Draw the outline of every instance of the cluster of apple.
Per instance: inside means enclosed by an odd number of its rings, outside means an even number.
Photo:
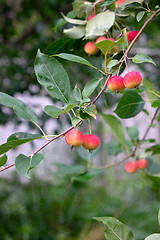
[[[87,42],[84,47],[84,50],[87,54],[91,55],[95,55],[99,52],[99,48],[98,48],[94,45],[102,41],[106,40],[115,41],[115,39],[113,38],[107,38],[104,36],[99,36],[96,40],[95,42],[91,41]],[[130,31],[132,32],[128,32],[127,35],[128,43],[130,43],[135,37],[138,33],[138,31]],[[115,46],[111,51],[111,53],[118,52],[119,52],[119,50],[117,46]],[[87,21],[89,21],[97,15],[92,14],[90,17],[88,17]],[[119,38],[120,34],[119,36],[116,38]]]
[[[71,146],[71,150],[74,147],[78,147],[82,145],[83,147],[84,148],[90,151],[91,152],[99,147],[100,143],[100,142],[99,138],[95,135],[93,134],[89,134],[83,135],[83,133],[76,129],[73,129],[71,130],[67,133],[65,135],[65,140],[67,144]]]
[[[125,168],[128,173],[133,173],[137,171],[139,169],[143,170],[143,169],[147,168],[148,164],[148,161],[146,159],[142,158],[143,159],[138,159],[136,162],[130,161],[126,163]]]
[[[135,71],[131,71],[131,72],[126,73],[124,77],[118,76],[113,76],[109,79],[107,84],[109,89],[114,92],[119,93],[117,92],[121,92],[126,88],[131,89],[136,88],[140,85],[142,81],[142,77],[139,73]]]

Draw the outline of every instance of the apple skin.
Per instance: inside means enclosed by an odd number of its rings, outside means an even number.
[[[87,134],[84,136],[84,140],[82,146],[86,149],[91,151],[98,148],[100,144],[100,140],[96,135],[92,134]]]
[[[128,42],[131,43],[132,41],[138,33],[139,32],[135,30],[135,31],[128,32],[127,35]]]
[[[108,39],[104,36],[99,36],[96,40],[95,44],[96,43],[98,43],[102,41],[106,40]]]
[[[122,92],[125,88],[123,81],[123,77],[119,76],[111,76],[113,77],[109,78],[107,85],[110,90],[114,92]]]
[[[123,3],[127,0],[119,0],[115,2],[115,7],[118,8],[118,5]]]
[[[138,168],[137,163],[133,162],[134,161],[130,161],[126,163],[125,168],[128,173],[132,173],[136,172]]]
[[[84,51],[89,55],[96,55],[98,53],[99,49],[99,48],[96,47],[94,42],[89,41],[89,42],[86,43],[84,47]]]
[[[143,169],[147,168],[148,164],[148,161],[145,159],[138,159],[137,162],[137,166],[139,169]]]
[[[123,81],[125,87],[129,89],[132,89],[137,87],[141,84],[142,80],[142,76],[137,72],[136,71],[132,71],[130,72],[129,72],[124,76]]]
[[[97,15],[93,14],[92,15],[88,17],[87,21],[89,21]]]
[[[83,133],[75,129],[70,130],[69,132],[65,134],[65,139],[66,143],[72,147],[78,147],[83,144],[84,137]]]

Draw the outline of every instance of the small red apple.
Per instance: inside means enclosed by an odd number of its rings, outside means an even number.
[[[148,164],[148,161],[145,159],[138,159],[137,162],[137,166],[139,169],[143,169],[147,168]]]
[[[125,88],[123,81],[123,77],[119,76],[111,76],[113,77],[109,78],[107,85],[110,90],[114,92],[122,92]]]
[[[124,76],[123,81],[125,87],[129,89],[132,89],[137,87],[141,84],[142,80],[142,76],[137,72],[136,71],[132,71],[130,72],[129,72]]]
[[[134,161],[130,161],[126,163],[125,168],[128,173],[132,173],[136,172],[138,167],[137,168],[137,163],[133,162]]]
[[[136,36],[138,33],[139,32],[135,30],[135,31],[128,32],[127,34],[127,38],[129,43],[132,42],[132,41]]]
[[[96,55],[98,53],[99,49],[99,48],[96,47],[94,42],[89,41],[89,42],[86,43],[84,47],[84,50],[87,54],[92,55]]]
[[[93,149],[97,149],[100,144],[100,140],[99,139],[96,135],[92,134],[87,134],[84,136],[84,140],[82,146],[86,149],[90,151],[95,150]]]
[[[119,0],[115,2],[115,7],[118,8],[118,5],[123,3],[127,0]]]
[[[99,36],[96,40],[95,44],[96,43],[98,43],[102,41],[106,40],[108,39],[104,36]]]
[[[65,134],[65,139],[66,143],[72,147],[78,147],[83,144],[84,137],[83,133],[75,129],[70,130],[69,132]]]

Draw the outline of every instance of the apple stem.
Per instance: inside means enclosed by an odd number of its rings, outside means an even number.
[[[90,119],[87,119],[89,124],[89,129],[91,135],[91,128]]]

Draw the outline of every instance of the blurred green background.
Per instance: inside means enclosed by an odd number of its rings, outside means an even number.
[[[159,232],[158,217],[160,193],[159,185],[146,178],[142,171],[132,175],[126,173],[120,168],[110,169],[101,173],[96,177],[87,182],[72,181],[72,176],[58,177],[53,175],[53,173],[46,177],[47,173],[47,166],[42,175],[34,173],[29,181],[19,177],[18,173],[7,170],[5,174],[1,174],[0,183],[0,240],[104,240],[103,226],[95,222],[91,217],[100,216],[112,216],[117,218],[130,227],[134,234],[136,240],[142,240],[148,235],[154,232]],[[5,92],[13,96],[17,93],[28,93],[32,96],[44,95],[43,90],[37,82],[34,73],[34,62],[37,50],[39,47],[43,53],[48,45],[63,36],[61,27],[59,32],[54,32],[53,28],[58,20],[61,16],[60,12],[66,13],[72,9],[72,1],[42,0],[16,0],[12,1],[8,0],[0,0],[0,88],[2,92]],[[150,50],[150,56],[154,59],[158,66],[157,68],[145,64],[139,66],[144,75],[152,79],[159,90],[160,84],[159,78],[160,70],[160,45],[159,41],[160,37],[160,17],[157,17],[145,30],[139,43],[136,43],[135,50],[139,47]],[[90,79],[95,78],[97,73],[95,70],[91,72],[89,68],[79,65],[62,61],[69,74],[73,87],[77,82],[80,89]],[[68,52],[73,52],[89,59],[86,55],[83,50],[84,42],[80,40],[76,40],[71,42],[70,46],[65,50]],[[112,107],[117,100],[113,95],[103,95],[101,99],[97,104],[97,108],[102,107]],[[12,112],[5,112],[0,109],[0,124],[4,126],[13,119]],[[145,19],[138,24],[131,16],[127,23],[131,29],[139,29]],[[99,55],[89,60],[99,67],[101,60],[101,56]],[[39,118],[44,126],[48,116],[44,114],[39,114]],[[62,123],[57,119],[58,124],[55,133],[59,131],[62,127]],[[21,122],[18,118],[14,118],[16,125]],[[102,136],[102,130],[99,125],[97,130]],[[159,1],[152,1],[153,7]],[[73,162],[77,161],[74,154]],[[30,128],[34,127],[30,124]]]

